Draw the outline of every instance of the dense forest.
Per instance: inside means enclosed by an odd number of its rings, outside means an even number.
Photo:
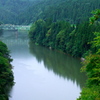
[[[8,95],[11,87],[14,83],[13,80],[14,80],[12,71],[11,68],[12,70],[12,65],[9,63],[13,60],[10,58],[9,52],[6,45],[2,42],[0,40],[0,100],[8,100]]]
[[[38,44],[54,49],[60,50],[64,52],[73,55],[71,56],[83,57],[91,52],[95,52],[96,51],[96,47],[95,49],[92,48],[90,43],[88,42],[91,42],[93,40],[94,36],[93,32],[98,31],[99,33],[100,29],[100,25],[99,23],[95,23],[95,24],[90,26],[88,22],[84,22],[80,24],[74,25],[69,24],[68,22],[62,21],[53,22],[52,24],[52,21],[50,19],[45,21],[41,19],[39,20],[37,20],[32,26],[29,33],[30,38],[37,44]]]
[[[71,23],[79,23],[85,20],[89,20],[88,19],[91,15],[90,13],[91,11],[99,8],[100,6],[100,0],[41,0],[43,1],[39,2],[31,7],[20,15],[18,18],[19,20],[19,24],[23,23],[24,22],[26,24],[32,23],[37,20],[41,18],[44,20],[48,18],[51,18],[54,22],[59,20],[63,20],[67,21]]]
[[[3,22],[7,24],[7,23],[14,24],[29,24],[34,22],[39,19],[41,19],[45,20],[51,18],[53,22],[60,21],[58,20],[63,20],[68,22],[72,24],[74,24],[82,22],[88,20],[88,19],[91,15],[90,13],[91,11],[99,8],[100,6],[100,0],[0,0],[0,13],[1,11],[0,20]]]
[[[100,32],[94,32],[95,37],[94,38],[92,42],[91,43],[93,48],[97,48],[97,50],[94,54],[92,53],[91,53],[87,56],[85,58],[86,60],[84,62],[84,66],[82,67],[82,71],[85,71],[86,72],[88,77],[86,85],[85,89],[84,87],[81,93],[81,96],[77,99],[80,100],[100,100]],[[92,12],[94,14],[93,17],[90,18],[90,23],[92,24],[97,20],[100,18],[100,9],[96,10]]]
[[[14,79],[12,69],[12,65],[10,63],[12,60],[9,54],[9,51],[6,45],[7,44],[4,44],[1,40],[0,43],[0,100],[8,100],[9,94],[9,92],[14,83]],[[2,29],[0,29],[0,37],[2,34]]]
[[[6,24],[11,24],[9,23],[13,24],[17,24],[17,19],[16,19],[19,14],[24,11],[30,6],[31,6],[31,3],[27,0],[0,0],[0,21],[1,21]]]

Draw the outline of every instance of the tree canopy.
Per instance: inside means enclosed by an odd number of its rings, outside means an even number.
[[[95,53],[91,53],[85,58],[86,60],[84,62],[84,67],[83,65],[82,70],[86,72],[88,77],[86,87],[82,90],[81,95],[78,100],[100,100],[100,32],[94,32],[95,37],[94,38],[92,42],[91,42],[93,46],[93,48],[96,48],[96,52]],[[100,17],[100,9],[96,9],[98,10],[92,11],[93,15],[94,13],[93,17],[90,18],[90,24],[94,24],[96,20],[98,20]]]
[[[49,18],[50,18],[55,22],[59,20],[63,20],[73,24],[80,23],[87,20],[91,16],[90,12],[93,10],[98,9],[100,8],[100,0],[0,0],[0,11],[1,13],[0,20],[4,22],[4,23],[17,24],[29,24],[35,22],[36,20],[41,19],[45,20]]]
[[[6,45],[2,42],[0,40],[0,100],[8,100],[8,93],[11,87],[14,83],[13,80],[14,80],[13,73],[11,69],[12,69],[12,65],[10,63],[12,60],[9,54],[9,52]]]

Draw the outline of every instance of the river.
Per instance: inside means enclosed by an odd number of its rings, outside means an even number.
[[[47,48],[40,46],[35,45],[31,42],[29,42],[28,36],[28,32],[24,31],[16,32],[18,31],[4,31],[2,36],[0,40],[1,40],[5,43],[6,43],[11,53],[10,53],[13,60],[12,64],[14,67],[13,66],[14,78],[15,84],[10,92],[10,95],[9,100],[75,100],[79,97],[81,90],[84,85],[86,78],[84,74],[80,72],[81,65],[79,60],[67,55],[60,52],[54,50],[50,50]]]

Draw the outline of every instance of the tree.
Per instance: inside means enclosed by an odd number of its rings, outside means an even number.
[[[92,42],[91,42],[93,46],[93,47],[97,47],[97,52],[96,50],[95,54],[91,54],[87,56],[85,61],[84,62],[84,67],[83,65],[82,70],[86,71],[88,77],[87,82],[87,83],[86,87],[82,90],[81,95],[78,99],[79,100],[100,100],[100,32],[96,32],[94,33],[96,36]],[[100,18],[100,9],[99,9],[97,10],[96,10],[92,12],[94,15],[94,16],[90,18],[90,24],[92,24],[97,20]]]
[[[13,80],[14,81],[13,73],[11,69],[12,69],[12,65],[9,63],[13,60],[10,58],[9,52],[7,47],[4,43],[0,41],[0,100],[8,100],[8,94],[9,90],[12,86],[14,84]]]

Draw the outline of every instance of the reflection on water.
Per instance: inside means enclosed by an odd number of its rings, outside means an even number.
[[[62,53],[59,53],[55,51],[50,50],[47,48],[39,46],[33,45],[35,44],[31,42],[27,42],[29,41],[28,39],[27,32],[19,32],[9,31],[5,31],[2,37],[1,38],[2,41],[6,43],[11,52],[11,55],[13,59],[14,59],[12,63],[14,67],[13,72],[14,70],[15,81],[16,83],[12,90],[10,94],[11,96],[10,100],[76,100],[77,96],[78,97],[81,90],[81,87],[83,87],[85,82],[85,77],[83,73],[80,73],[80,68],[81,66],[80,61]]]
[[[29,43],[30,45],[30,51],[36,58],[38,62],[39,62],[43,61],[45,66],[48,70],[52,70],[55,74],[59,75],[60,77],[67,78],[67,79],[77,83],[77,85],[78,85],[82,88],[84,85],[84,83],[86,79],[85,75],[82,73],[80,71],[81,66],[82,66],[80,61],[79,60],[65,54],[57,52],[57,51],[50,50],[41,46],[38,46],[31,42]]]

